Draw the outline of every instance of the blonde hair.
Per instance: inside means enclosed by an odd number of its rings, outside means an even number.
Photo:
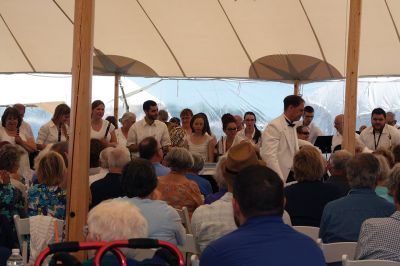
[[[39,183],[44,184],[48,186],[55,186],[63,184],[66,169],[64,161],[61,155],[53,151],[50,151],[44,155],[40,160],[38,164],[37,172]]]
[[[321,155],[315,147],[311,146],[303,146],[296,154],[293,161],[293,168],[296,181],[313,181],[320,180],[323,175],[324,175],[325,171],[325,166],[324,161]]]

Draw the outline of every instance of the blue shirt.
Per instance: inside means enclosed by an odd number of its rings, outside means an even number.
[[[148,222],[148,234],[149,238],[158,239],[167,241],[176,245],[183,245],[185,235],[185,231],[180,217],[176,210],[163,201],[157,200],[146,199],[142,199],[137,197],[131,198],[124,197],[120,199],[127,200],[132,203],[138,208],[139,208],[142,214]]]
[[[384,199],[376,195],[373,189],[366,188],[360,188],[356,189],[351,189],[348,195],[339,199],[333,201],[327,204],[322,214],[320,229],[320,236],[324,243],[341,242],[357,242],[362,223],[367,219],[372,218],[387,217],[395,212],[395,206]]]
[[[209,181],[195,174],[191,173],[186,173],[185,175],[189,180],[193,180],[194,181],[198,184],[201,194],[202,194],[205,196],[212,194],[212,187]]]
[[[170,168],[164,166],[159,163],[153,163],[154,169],[155,167],[156,176],[164,176],[170,173]]]
[[[269,265],[292,266],[325,266],[325,261],[321,250],[312,239],[305,235],[297,232],[289,226],[283,223],[282,218],[277,216],[258,216],[250,219],[236,230],[209,244],[202,254],[200,261],[200,265],[209,266],[237,266],[241,265],[252,266]]]

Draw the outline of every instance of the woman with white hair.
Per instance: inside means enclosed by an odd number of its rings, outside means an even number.
[[[121,183],[120,181],[121,177],[122,170],[126,164],[130,161],[130,155],[128,150],[124,147],[118,146],[112,149],[111,149],[108,155],[108,168],[109,172],[103,178],[96,181],[92,183],[90,187],[92,198],[92,207],[96,205],[105,200],[115,198],[122,197],[124,194],[122,190]]]
[[[166,201],[168,204],[177,209],[182,209],[183,206],[187,207],[190,216],[197,207],[203,203],[199,188],[195,182],[190,180],[185,177],[185,173],[193,166],[193,158],[189,151],[184,148],[178,148],[176,147],[171,149],[164,159],[165,159],[167,165],[171,170],[168,175],[159,177],[158,189],[161,194],[160,199]]]
[[[89,212],[87,220],[87,225],[84,229],[85,236],[87,241],[95,241],[108,242],[116,240],[123,240],[135,238],[146,238],[148,235],[148,225],[146,220],[142,215],[137,207],[128,201],[118,200],[109,200],[101,203],[95,207]],[[110,253],[104,256],[101,261],[101,265],[118,265],[118,261],[116,257]],[[121,249],[128,259],[128,265],[137,265],[137,261],[133,259],[135,253],[125,249]],[[143,260],[143,262],[154,263],[160,263],[155,265],[165,265],[164,259],[156,258]],[[92,258],[83,263],[83,265],[94,265],[94,259]]]
[[[127,112],[123,114],[123,115],[119,120],[119,121],[122,125],[123,126],[115,130],[115,133],[117,140],[118,145],[126,147],[128,133],[130,128],[136,121],[136,116],[134,113],[130,112]]]

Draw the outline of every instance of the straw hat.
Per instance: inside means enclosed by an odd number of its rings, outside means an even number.
[[[254,165],[261,165],[265,166],[267,164],[263,161],[258,159],[256,151],[254,147],[250,142],[244,141],[230,148],[228,152],[226,161],[222,166],[223,175],[226,177],[231,179],[236,177],[239,172],[243,169],[249,166]]]

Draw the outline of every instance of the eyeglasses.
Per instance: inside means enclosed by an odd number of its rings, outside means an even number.
[[[236,131],[238,129],[236,128],[228,128],[225,130],[232,131]]]

